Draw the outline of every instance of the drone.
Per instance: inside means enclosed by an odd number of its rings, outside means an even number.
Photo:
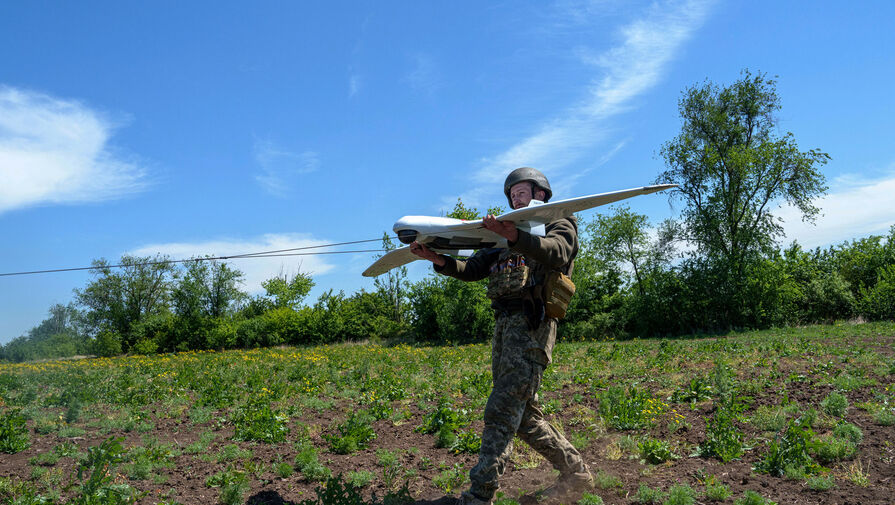
[[[507,239],[483,227],[482,220],[466,220],[444,217],[422,216],[404,216],[392,226],[400,242],[409,246],[392,250],[381,257],[363,272],[364,277],[374,277],[414,261],[421,259],[410,251],[409,245],[415,241],[437,253],[458,256],[471,256],[475,250],[485,248],[508,248]],[[498,221],[515,223],[516,227],[536,236],[545,236],[546,224],[588,209],[613,203],[636,196],[650,194],[677,187],[674,183],[647,186],[556,201],[547,203],[533,199],[527,207],[513,210],[496,217]]]

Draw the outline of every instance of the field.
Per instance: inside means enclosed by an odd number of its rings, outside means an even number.
[[[490,390],[490,346],[424,347],[347,344],[330,346],[57,361],[0,366],[0,500],[9,503],[311,503],[342,505],[362,500],[393,504],[406,500],[443,503],[467,486],[467,473],[476,460],[483,407]],[[582,453],[596,476],[597,486],[580,504],[681,503],[886,504],[895,502],[895,323],[806,327],[691,339],[560,343],[539,393],[543,409]],[[497,502],[509,505],[546,486],[556,477],[547,463],[519,442]]]

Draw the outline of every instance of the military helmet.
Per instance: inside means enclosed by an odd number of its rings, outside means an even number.
[[[529,167],[523,167],[513,170],[507,177],[504,184],[504,192],[512,209],[512,200],[510,196],[510,189],[518,183],[527,181],[532,183],[535,187],[544,191],[545,195],[544,202],[548,201],[552,196],[552,191],[546,177],[539,170]]]

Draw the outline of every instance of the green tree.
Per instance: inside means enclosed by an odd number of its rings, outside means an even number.
[[[177,318],[175,325],[175,342],[167,342],[164,347],[181,350],[207,348],[220,339],[215,337],[214,330],[224,316],[231,314],[247,296],[239,288],[243,273],[230,267],[224,262],[197,260],[185,264],[183,272],[178,274],[172,293],[172,305]]]
[[[167,311],[171,290],[171,281],[174,268],[165,256],[147,257],[138,257],[126,255],[120,259],[121,268],[114,268],[104,259],[95,260],[91,272],[94,277],[83,290],[75,290],[76,302],[85,309],[85,330],[91,336],[110,331],[121,336],[123,348],[126,352],[134,342],[131,332],[132,326],[149,315]]]
[[[772,211],[777,202],[784,201],[800,210],[803,220],[811,221],[819,211],[812,201],[826,191],[825,182],[819,168],[831,158],[819,150],[800,151],[791,133],[776,134],[776,114],[781,108],[775,81],[760,73],[753,75],[745,69],[740,79],[728,87],[720,87],[710,82],[692,87],[685,91],[679,103],[679,110],[683,123],[680,134],[660,149],[668,169],[658,176],[658,182],[678,184],[678,188],[672,191],[671,198],[682,200],[684,205],[679,231],[694,245],[701,256],[710,261],[718,276],[717,295],[724,299],[722,307],[730,324],[739,323],[738,308],[749,303],[741,296],[748,262],[774,246],[784,231]]]
[[[407,294],[406,280],[407,274],[407,267],[401,266],[375,278],[374,283],[377,290],[377,294],[387,303],[390,308],[390,316],[391,320],[399,323],[403,322],[405,309],[404,306]],[[383,232],[382,247],[387,251],[391,251],[396,247],[387,233]],[[375,259],[379,258],[383,255],[376,255]]]
[[[282,272],[280,275],[262,282],[262,286],[265,288],[267,296],[273,299],[273,306],[276,308],[288,308],[297,309],[303,301],[315,284],[310,274],[298,272],[290,278],[286,273]]]

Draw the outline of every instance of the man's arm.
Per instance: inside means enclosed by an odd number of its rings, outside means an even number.
[[[450,256],[438,254],[424,245],[414,242],[411,246],[411,252],[416,255],[432,262],[437,273],[453,277],[463,281],[475,281],[483,279],[489,275],[491,265],[495,259],[494,255],[497,249],[483,249],[478,251],[472,256],[465,260],[458,260]]]
[[[569,219],[561,219],[547,224],[544,237],[535,236],[521,229],[516,229],[518,239],[509,243],[511,251],[520,253],[552,269],[558,269],[569,263],[577,253],[578,243],[576,225]]]

